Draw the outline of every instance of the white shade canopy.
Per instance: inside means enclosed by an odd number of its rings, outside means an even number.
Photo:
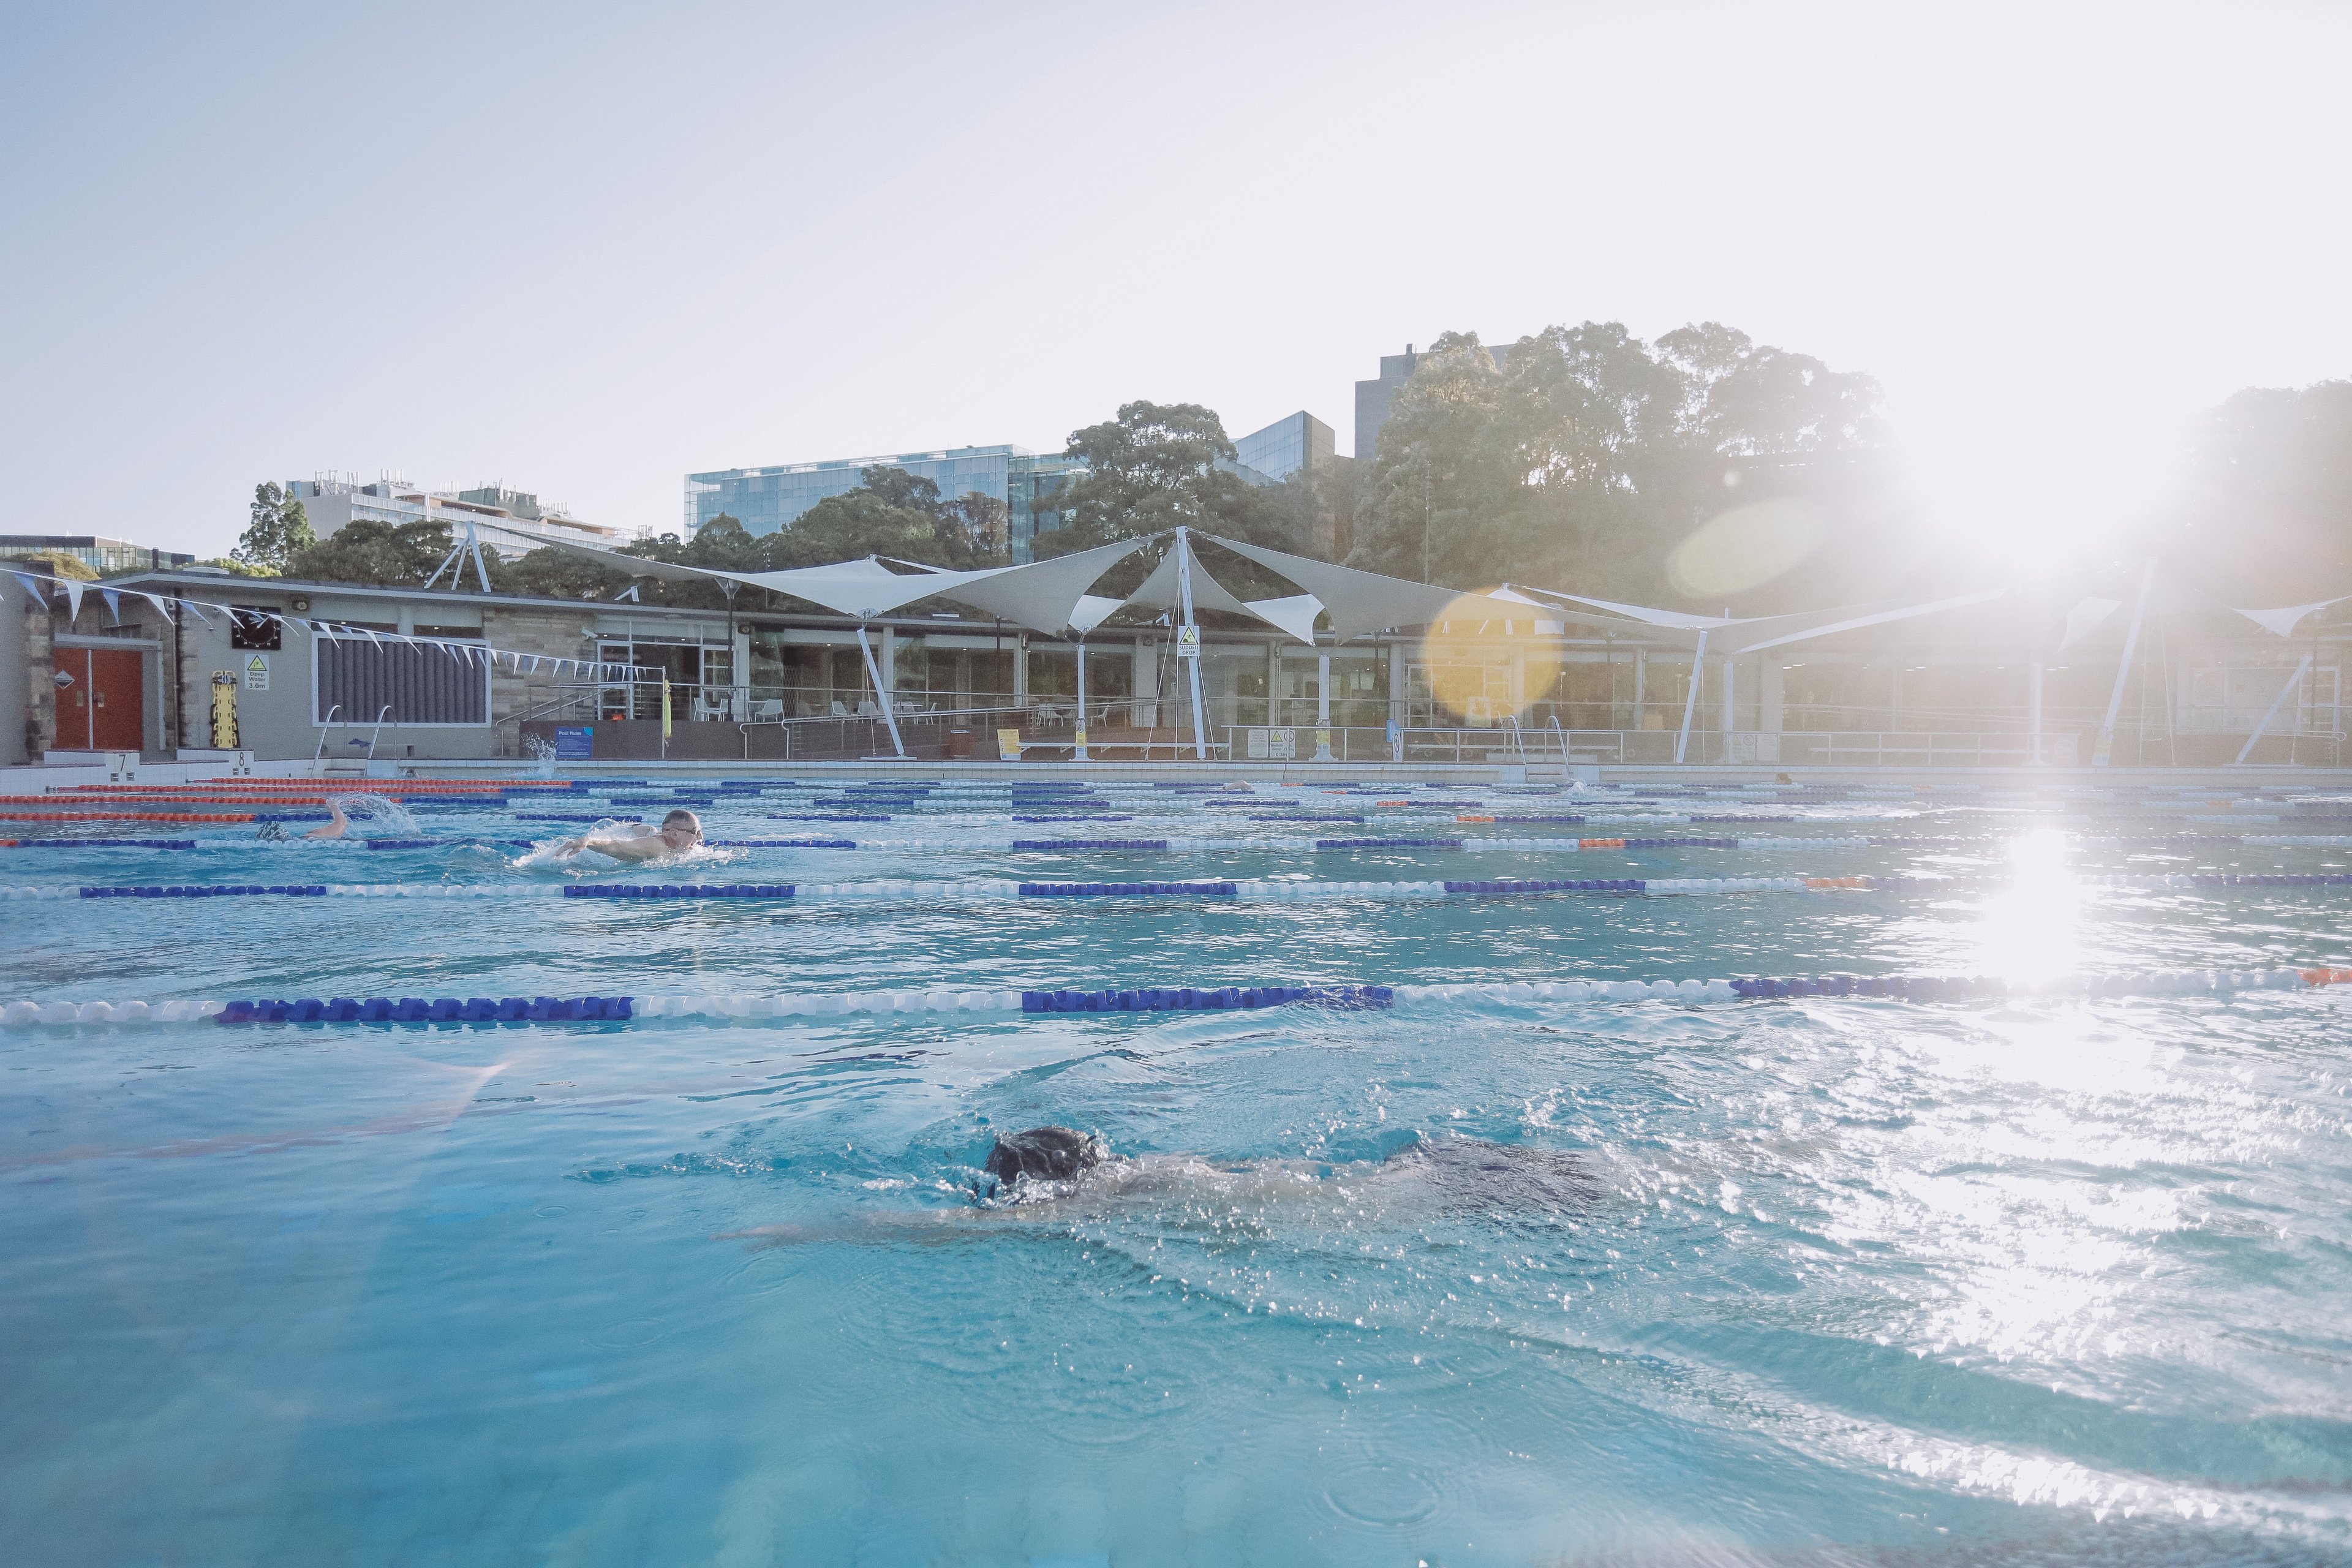
[[[1208,536],[1223,547],[1276,572],[1313,595],[1330,616],[1335,637],[1340,641],[1391,626],[1423,625],[1439,618],[1447,606],[1464,595],[1457,591],[1341,566],[1216,536]]]
[[[2342,595],[2297,606],[2271,609],[2245,609],[2233,607],[2234,612],[2271,633],[2283,638],[2291,637],[2298,625],[2308,616],[2344,602],[2352,595]]]
[[[1087,588],[1108,568],[1146,542],[1135,539],[1023,566],[954,571],[929,568],[908,574],[894,573],[873,557],[812,567],[758,573],[737,573],[677,564],[562,542],[557,546],[631,574],[676,581],[730,581],[786,594],[860,619],[875,618],[925,597],[941,596],[1031,628],[1054,635],[1070,625]]]
[[[1236,597],[1210,574],[1196,553],[1190,561],[1191,595],[1194,611],[1215,610],[1257,619],[1311,647],[1314,641],[1313,622],[1322,605],[1308,595],[1303,611],[1297,598],[1246,602]],[[1179,570],[1180,553],[1189,553],[1189,542],[1181,542],[1171,548],[1146,580],[1126,598],[1128,604],[1148,608],[1181,612]]]
[[[1696,647],[1703,635],[1710,653],[1739,655],[1869,626],[1996,601],[2007,591],[1990,589],[1926,602],[1885,602],[1833,607],[1826,610],[1759,617],[1713,616],[1618,603],[1543,589],[1506,590],[1503,595],[1520,603],[1559,602],[1564,615],[1601,625],[1638,625],[1648,634],[1685,647]],[[1584,606],[1598,614],[1578,615],[1571,606]]]
[[[1119,542],[1027,564],[975,573],[941,573],[936,576],[960,579],[953,586],[943,584],[928,590],[1008,621],[1051,636],[1066,629],[1088,630],[1110,612],[1106,610],[1083,626],[1078,621],[1085,601],[1096,597],[1086,592],[1104,573],[1148,542],[1138,539]]]

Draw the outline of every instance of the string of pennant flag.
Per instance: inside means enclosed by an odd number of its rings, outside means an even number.
[[[593,673],[600,679],[663,674],[659,668],[493,648],[485,644],[377,630],[261,607],[245,607],[134,589],[118,589],[45,574],[11,568],[9,572],[35,602],[47,609],[52,598],[39,584],[46,583],[65,590],[70,618],[78,618],[85,593],[94,590],[103,598],[110,616],[120,624],[121,597],[127,593],[147,600],[160,614],[170,616],[172,605],[178,605],[210,627],[213,624],[209,610],[235,622],[257,617],[313,636],[440,649],[470,664],[478,658],[488,668],[495,660],[505,659],[511,673],[530,675],[546,667],[558,675]]]

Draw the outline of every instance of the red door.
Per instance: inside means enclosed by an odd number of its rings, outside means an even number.
[[[56,650],[56,667],[72,679],[59,692],[57,742],[58,749],[138,752],[143,747],[143,675],[141,651],[63,648]]]

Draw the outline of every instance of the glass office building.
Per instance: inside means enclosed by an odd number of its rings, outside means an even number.
[[[1026,562],[1035,533],[1060,526],[1049,501],[1052,492],[1080,466],[1064,455],[1041,455],[1011,444],[740,468],[687,475],[685,523],[688,535],[719,514],[732,516],[755,536],[782,530],[824,499],[859,488],[865,468],[893,467],[935,482],[943,500],[978,491],[1006,504],[1014,559]]]
[[[1059,528],[1063,520],[1052,502],[1055,491],[1084,465],[1067,453],[1042,454],[1010,444],[733,468],[686,476],[684,523],[687,537],[720,514],[731,516],[754,536],[783,530],[824,498],[857,489],[864,468],[895,467],[936,483],[943,500],[978,491],[1006,504],[1013,561],[1030,562],[1036,535]],[[1335,448],[1331,428],[1302,411],[1235,440],[1239,466],[1253,482],[1272,483],[1300,468],[1327,462]]]
[[[1301,469],[1326,467],[1336,453],[1336,435],[1331,427],[1303,410],[1234,440],[1237,464],[1254,478],[1265,482],[1278,481]]]

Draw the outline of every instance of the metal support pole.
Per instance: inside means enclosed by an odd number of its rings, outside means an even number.
[[[1073,761],[1090,762],[1087,742],[1087,716],[1086,644],[1081,636],[1076,643],[1076,702],[1077,708]]]
[[[2043,760],[2042,732],[2043,725],[2043,660],[2037,658],[2031,663],[2028,710],[2031,763],[2038,766]]]
[[[745,662],[739,658],[735,617],[736,599],[740,584],[731,580],[721,580],[719,585],[726,601],[728,621],[727,627],[730,675],[728,700],[729,719],[740,721],[744,716],[742,702],[739,695],[744,688],[741,665]]]
[[[2095,766],[2104,767],[2109,764],[2116,728],[2152,583],[2156,562],[2152,557],[2146,565],[2118,666],[2116,677],[2103,725],[2096,740],[2093,761]]]
[[[2314,663],[2313,656],[2305,654],[2284,685],[2274,698],[2237,756],[2233,765],[2244,764],[2288,696],[2297,691],[2305,675]]]
[[[1675,751],[1675,763],[1678,765],[1683,763],[1702,680],[1707,630],[1702,627],[1692,659],[1690,679],[1682,722]]]
[[[1180,657],[1189,631],[1192,656],[1184,659],[1190,670],[1190,688],[1195,728],[1196,761],[1207,761],[1206,720],[1201,671],[1202,647],[1194,610],[1190,572],[1191,555],[1188,529],[1181,526],[1175,531],[1181,619],[1179,633]]]
[[[902,760],[907,755],[895,719],[887,686],[883,682],[866,626],[861,623],[857,628],[857,639],[870,679],[874,686],[896,754]]]
[[[1317,745],[1314,761],[1334,761],[1330,748],[1331,705],[1330,695],[1332,663],[1330,651],[1318,649],[1318,691],[1317,706]]]

